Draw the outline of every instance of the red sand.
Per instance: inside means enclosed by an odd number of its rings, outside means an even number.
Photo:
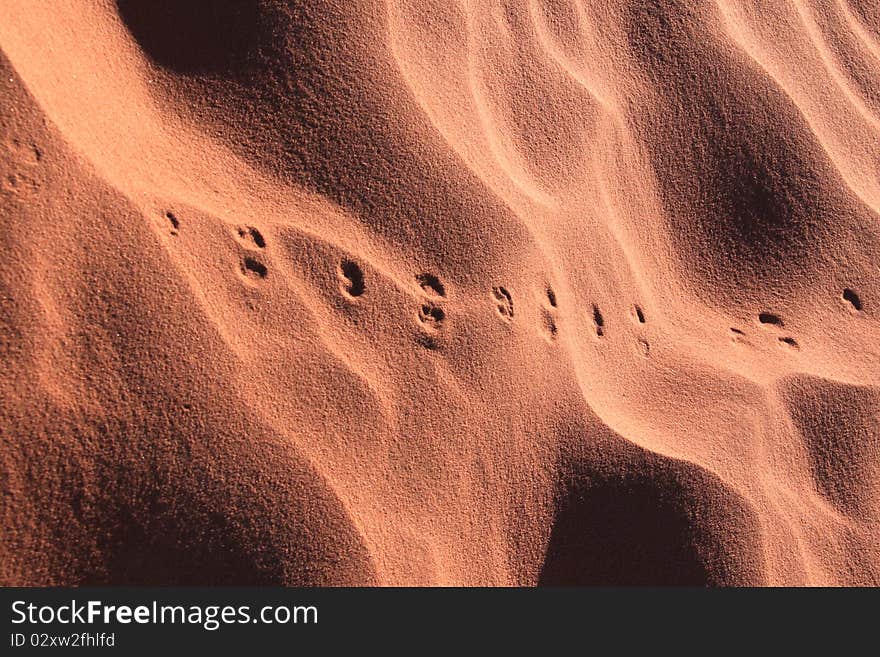
[[[690,0],[353,1],[1,0],[0,5],[0,358],[0,523],[0,584],[199,583],[510,585],[561,584],[855,585],[880,583],[880,74],[880,12],[870,0]]]

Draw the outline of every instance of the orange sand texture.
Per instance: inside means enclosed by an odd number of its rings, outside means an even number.
[[[880,583],[880,6],[872,0],[1,0],[0,5],[0,433],[0,580],[4,584],[532,585],[543,584],[859,585]]]

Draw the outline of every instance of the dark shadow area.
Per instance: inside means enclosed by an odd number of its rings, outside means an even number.
[[[622,480],[596,482],[572,495],[556,520],[540,582],[543,585],[707,585],[711,578],[692,543],[691,530],[685,509],[664,498],[656,482]]]
[[[220,513],[203,515],[196,512],[189,518],[162,517],[161,512],[155,506],[150,511],[156,517],[138,517],[123,512],[105,547],[110,556],[102,571],[89,577],[88,585],[183,586],[210,585],[281,585],[285,583],[283,562],[259,554],[260,546],[249,545]]]
[[[260,41],[260,35],[266,30],[261,4],[258,0],[117,0],[119,15],[147,56],[159,65],[177,73],[190,74],[223,74],[248,68],[254,54],[254,45]]]
[[[634,459],[621,459],[613,453],[601,457],[606,461],[601,465],[582,465],[561,496],[538,585],[575,586],[719,586],[758,583],[762,580],[763,562],[756,520],[745,502],[713,476],[694,466],[644,453]]]
[[[431,296],[445,297],[445,287],[436,275],[429,273],[424,273],[417,276],[417,280],[421,288]]]
[[[772,325],[782,327],[784,324],[781,318],[774,314],[766,312],[761,312],[758,317],[760,323]]]
[[[246,275],[251,274],[259,278],[265,278],[268,273],[268,269],[263,263],[252,257],[249,256],[244,258],[243,263],[243,272]]]
[[[213,481],[201,471],[190,480],[160,480],[146,488],[119,489],[114,483],[89,515],[95,542],[94,552],[83,559],[88,565],[77,578],[77,585],[199,586],[228,585],[269,586],[311,586],[372,585],[376,575],[368,553],[337,497],[306,463],[294,457],[286,463],[295,486],[290,489],[283,476],[249,470],[238,484],[234,478]]]
[[[592,308],[592,312],[593,320],[595,326],[596,334],[600,337],[604,335],[604,319],[602,315],[600,310],[596,304],[593,304]]]
[[[848,288],[843,291],[842,295],[843,299],[849,303],[855,311],[861,311],[863,307],[861,299],[855,291]]]
[[[344,281],[344,289],[350,296],[354,297],[361,296],[365,290],[365,284],[363,272],[359,266],[354,262],[349,260],[345,260],[340,263],[339,272],[341,277]]]

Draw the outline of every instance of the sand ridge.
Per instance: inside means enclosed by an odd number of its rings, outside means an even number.
[[[0,415],[3,496],[0,580],[5,584],[192,583],[523,585],[546,584],[876,584],[880,578],[879,350],[876,344],[880,189],[877,173],[880,18],[870,3],[847,0],[776,2],[485,1],[46,1],[3,0],[0,27],[0,209],[3,219]]]

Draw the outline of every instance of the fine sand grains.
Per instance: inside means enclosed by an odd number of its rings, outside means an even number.
[[[877,305],[880,294],[880,13],[867,1],[722,2],[613,0],[504,2],[211,0],[0,0],[0,555],[0,584],[111,584],[468,585],[877,585],[880,579],[880,358]]]

